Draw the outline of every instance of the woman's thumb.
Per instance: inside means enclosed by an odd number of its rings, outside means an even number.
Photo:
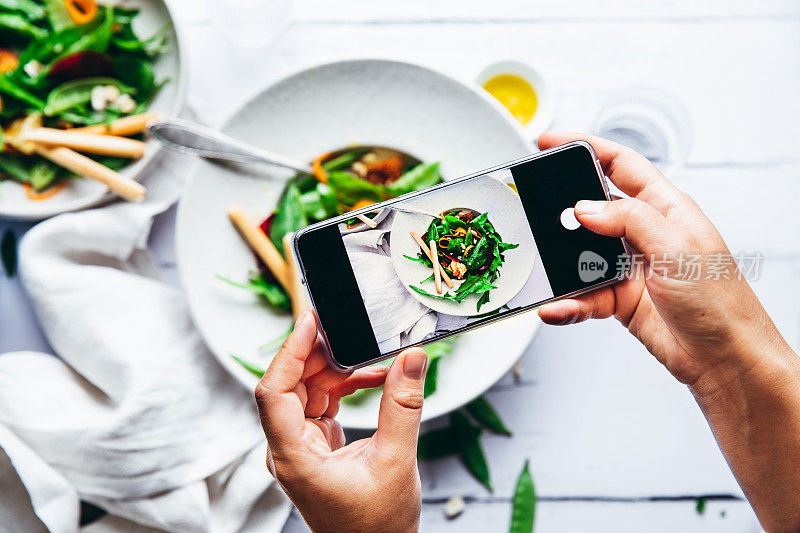
[[[401,353],[392,364],[386,379],[379,414],[378,429],[374,437],[379,448],[393,454],[409,451],[415,454],[424,396],[424,383],[427,366],[427,356],[421,348],[410,348]]]

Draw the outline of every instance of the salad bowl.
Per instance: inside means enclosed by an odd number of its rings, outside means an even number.
[[[466,84],[429,68],[397,61],[366,59],[328,63],[305,69],[279,80],[243,105],[221,128],[224,133],[259,147],[303,161],[312,161],[320,155],[348,146],[386,146],[402,151],[430,164],[438,161],[442,178],[448,180],[528,154],[533,150],[522,130],[507,111],[487,95]],[[291,325],[291,314],[262,303],[256,295],[220,281],[219,276],[237,282],[245,282],[248,271],[258,268],[253,255],[227,218],[227,209],[238,203],[257,221],[266,218],[284,199],[288,172],[267,167],[232,167],[201,161],[188,181],[179,205],[176,235],[178,268],[194,321],[217,360],[249,391],[256,387],[258,368],[265,369]],[[439,389],[426,400],[424,420],[448,413],[480,395],[510,370],[533,338],[540,322],[534,313],[508,319],[460,337],[452,343],[453,350],[440,361]],[[344,427],[369,429],[376,427],[379,395],[373,395],[357,405],[343,405],[337,418]],[[236,360],[248,362],[249,370]]]

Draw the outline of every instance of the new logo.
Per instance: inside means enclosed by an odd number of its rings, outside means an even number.
[[[581,281],[588,283],[598,279],[604,276],[608,269],[608,262],[601,256],[594,252],[586,250],[581,253],[578,260],[578,270]]]

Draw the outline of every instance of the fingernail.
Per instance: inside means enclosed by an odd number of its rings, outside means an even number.
[[[598,201],[582,200],[577,203],[575,207],[575,211],[576,215],[595,215],[601,213],[604,209],[608,203],[607,201]]]
[[[417,380],[422,378],[425,372],[427,361],[427,357],[424,352],[416,350],[406,355],[403,368],[404,375],[408,378]]]

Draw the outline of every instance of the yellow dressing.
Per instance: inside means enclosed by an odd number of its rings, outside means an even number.
[[[501,74],[491,78],[483,84],[483,88],[488,92],[510,111],[515,118],[523,125],[527,124],[532,119],[536,112],[538,101],[536,93],[532,86],[524,79],[518,76],[510,74]]]

